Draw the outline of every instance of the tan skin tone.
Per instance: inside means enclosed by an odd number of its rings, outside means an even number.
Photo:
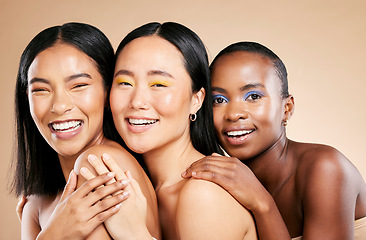
[[[116,128],[130,149],[142,154],[150,172],[159,204],[159,216],[163,234],[163,239],[256,239],[255,226],[251,215],[225,191],[216,185],[205,181],[187,180],[181,178],[180,173],[196,160],[204,157],[192,145],[189,132],[189,115],[198,111],[204,98],[205,91],[202,89],[196,93],[192,93],[190,77],[185,68],[182,55],[176,47],[169,42],[157,36],[148,36],[135,39],[126,45],[117,58],[114,83],[111,90],[110,101]],[[92,166],[99,173],[105,172],[98,170],[104,162],[100,162]],[[149,239],[150,235],[145,235],[145,239]],[[120,100],[122,95],[124,101]],[[231,227],[231,231],[226,230]]]
[[[109,218],[121,209],[120,203],[129,197],[129,192],[123,194],[122,190],[128,186],[130,182],[124,182],[119,178],[114,182],[115,173],[103,174],[93,179],[77,183],[77,175],[73,170],[76,159],[84,158],[85,152],[97,154],[98,150],[103,151],[109,151],[123,160],[118,163],[131,168],[141,182],[143,190],[154,192],[151,185],[142,183],[147,178],[137,162],[118,144],[105,138],[102,129],[103,114],[106,95],[103,80],[94,62],[85,54],[74,47],[67,44],[59,43],[39,53],[31,65],[28,74],[29,84],[28,93],[31,115],[43,137],[58,154],[59,159],[64,176],[68,181],[64,191],[54,196],[45,197],[29,196],[21,216],[22,224],[22,239],[110,239],[110,236],[103,224],[107,220],[115,222]],[[149,205],[154,199],[148,198]],[[102,188],[106,183],[112,183]]]
[[[239,202],[253,213],[260,239],[288,239],[302,235],[304,240],[309,239],[354,239],[354,221],[366,215],[366,188],[365,183],[357,169],[352,165],[350,161],[334,148],[324,145],[294,142],[286,137],[284,122],[290,118],[294,109],[294,97],[283,98],[280,94],[280,82],[269,59],[254,53],[236,52],[232,54],[221,56],[216,63],[212,72],[212,85],[215,104],[213,109],[216,132],[223,147],[231,157],[225,157],[215,154],[200,160],[191,165],[183,175],[187,178],[192,177],[214,182],[222,186],[234,196]],[[234,134],[233,130],[249,131],[245,136],[235,137],[228,137]]]

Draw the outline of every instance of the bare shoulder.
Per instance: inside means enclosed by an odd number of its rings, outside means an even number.
[[[37,219],[37,223],[38,222],[38,218],[41,207],[42,206],[45,204],[44,198],[38,196],[32,195],[31,195],[27,197],[27,202],[24,206],[23,211],[23,216],[22,221],[25,220],[24,217],[28,218]]]
[[[295,157],[297,160],[297,179],[304,189],[311,189],[317,186],[321,183],[325,184],[330,184],[333,186],[341,186],[346,185],[349,191],[351,187],[354,194],[360,193],[360,188],[364,186],[362,176],[354,165],[338,150],[328,145],[304,143],[292,143],[296,146]]]
[[[238,203],[231,195],[218,185],[207,181],[190,179],[184,185],[180,193],[177,208],[177,225],[182,239],[256,239],[254,220],[248,210]]]
[[[105,144],[95,145],[83,152],[77,159],[74,166],[76,170],[80,169],[82,165],[83,166],[90,166],[87,159],[90,154],[96,155],[100,159],[103,154],[106,153],[110,155],[117,163],[123,171],[129,170],[133,176],[139,178],[138,175],[145,175],[144,171],[141,167],[137,160],[125,149],[117,143],[112,141],[107,140],[109,141]]]
[[[54,196],[49,197],[43,196],[31,195],[27,197],[28,200],[23,209],[22,222],[21,227],[21,231],[22,239],[35,239],[41,230],[42,227],[45,223],[42,224],[42,217],[46,221],[49,217],[47,212],[49,208],[55,200]]]

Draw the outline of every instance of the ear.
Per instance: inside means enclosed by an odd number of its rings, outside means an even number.
[[[290,119],[294,111],[295,105],[294,101],[294,97],[291,95],[289,95],[284,101],[284,114],[283,121],[286,121]]]
[[[194,93],[192,97],[191,104],[190,113],[193,114],[197,112],[201,107],[203,103],[205,96],[205,89],[203,88],[201,88],[198,92]]]

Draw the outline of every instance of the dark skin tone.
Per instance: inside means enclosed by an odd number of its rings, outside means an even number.
[[[216,62],[212,72],[212,84],[214,100],[214,119],[216,132],[222,146],[231,157],[225,157],[215,153],[192,164],[182,176],[186,178],[192,177],[214,182],[222,186],[244,206],[252,212],[255,218],[259,239],[288,239],[302,235],[304,240],[311,239],[354,239],[354,221],[366,215],[366,187],[361,175],[348,159],[334,148],[324,145],[294,142],[286,137],[285,126],[294,111],[294,100],[292,96],[285,98],[281,95],[281,86],[271,60],[258,54],[245,52],[237,52],[222,56]]]

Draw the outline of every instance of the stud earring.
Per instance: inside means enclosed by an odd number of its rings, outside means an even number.
[[[196,121],[197,117],[197,115],[195,112],[194,114],[190,114],[190,116],[189,117],[192,122]]]

